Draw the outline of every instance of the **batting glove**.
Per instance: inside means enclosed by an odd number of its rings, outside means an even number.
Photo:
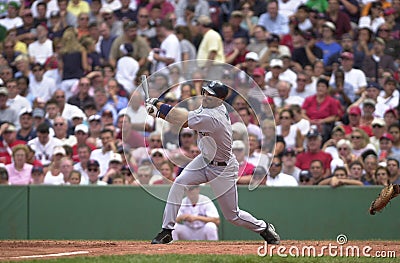
[[[155,118],[158,116],[158,110],[154,105],[146,103],[146,110],[149,115]]]
[[[150,104],[156,106],[159,101],[157,98],[149,98],[145,100],[146,104]]]

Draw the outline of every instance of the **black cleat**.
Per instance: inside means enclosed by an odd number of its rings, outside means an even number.
[[[267,223],[267,228],[260,233],[260,234],[268,244],[273,244],[278,245],[280,242],[280,237],[275,231],[274,225]]]
[[[165,229],[163,228],[161,232],[158,233],[156,237],[152,240],[151,244],[167,244],[173,241],[172,234],[172,230],[170,229]]]

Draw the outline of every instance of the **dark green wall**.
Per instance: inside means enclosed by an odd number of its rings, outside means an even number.
[[[139,187],[128,187],[106,186],[102,187],[68,186],[1,186],[0,191],[0,239],[128,239],[149,240],[159,231],[164,207],[164,203]],[[259,188],[251,192],[245,187],[239,187],[239,206],[259,218],[265,219],[274,224],[283,239],[335,239],[338,234],[346,234],[349,240],[364,239],[399,239],[400,215],[400,198],[395,199],[382,214],[370,216],[367,208],[380,191],[381,187],[343,187],[334,189],[327,187]],[[223,219],[220,228],[220,239],[229,240],[240,240],[259,239],[258,235],[230,224]],[[166,197],[169,187],[160,186],[151,188],[156,195]],[[201,192],[213,197],[210,188],[203,187]]]

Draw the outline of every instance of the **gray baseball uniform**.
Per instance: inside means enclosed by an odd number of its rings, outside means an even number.
[[[221,105],[214,108],[205,108],[201,107],[194,111],[190,111],[188,115],[188,127],[198,132],[198,145],[202,153],[190,162],[176,179],[171,188],[168,197],[167,203],[165,208],[162,227],[165,229],[174,229],[175,222],[187,185],[196,185],[208,182],[210,185],[218,201],[225,218],[234,225],[242,226],[260,234],[267,226],[263,220],[259,220],[255,218],[249,213],[239,209],[238,204],[238,196],[236,182],[238,174],[238,163],[232,152],[232,132],[230,120],[225,106]]]

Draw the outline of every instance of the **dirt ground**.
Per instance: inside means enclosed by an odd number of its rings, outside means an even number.
[[[279,246],[270,246],[266,247],[263,241],[220,241],[198,242],[176,241],[171,244],[163,245],[152,245],[147,241],[50,241],[46,240],[38,241],[13,241],[0,241],[0,261],[20,261],[26,259],[46,259],[60,257],[92,256],[109,255],[146,254],[217,254],[252,255],[263,254],[270,255],[271,251],[276,254]],[[289,252],[296,254],[296,250],[301,257],[303,249],[307,254],[308,248],[314,247],[317,255],[326,255],[335,256],[331,253],[337,253],[338,257],[342,252],[342,256],[351,255],[351,248],[358,247],[355,251],[358,250],[361,256],[377,256],[377,251],[381,257],[400,257],[400,241],[353,241],[340,245],[335,241],[296,241],[286,240],[281,242],[280,246],[282,246],[280,253],[289,255]]]

